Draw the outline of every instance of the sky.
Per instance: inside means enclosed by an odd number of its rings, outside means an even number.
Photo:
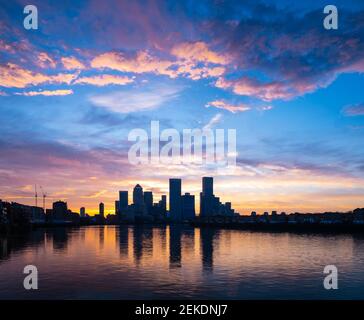
[[[332,210],[347,211],[364,205],[364,1],[329,1],[339,9],[339,29],[327,31],[323,26],[325,1],[276,1],[270,0],[220,1],[95,1],[31,1],[38,9],[38,30],[26,30],[23,26],[25,1],[0,1],[0,199],[34,205],[34,185],[41,186],[47,195],[47,208],[56,200],[65,200],[73,211],[78,211],[82,205],[90,215],[98,212],[98,202],[105,202],[106,212],[113,212],[119,190],[130,190],[138,183],[145,189],[153,191],[155,201],[168,192],[168,178],[182,177],[182,190],[199,196],[202,176],[214,176],[215,193],[223,201],[230,201],[239,213],[248,214],[252,211],[318,212]],[[168,165],[158,164],[133,165],[128,160],[128,152],[132,144],[128,139],[128,133],[137,127],[150,131],[150,121],[159,121],[161,128],[175,128],[181,132],[186,128],[237,129],[237,167],[232,171],[220,170],[216,167],[189,163]]]

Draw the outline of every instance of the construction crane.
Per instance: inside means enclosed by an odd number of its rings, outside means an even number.
[[[41,192],[42,190],[43,204],[43,209],[45,213],[45,203],[47,195],[44,191],[45,190],[41,187],[43,186],[40,186]]]

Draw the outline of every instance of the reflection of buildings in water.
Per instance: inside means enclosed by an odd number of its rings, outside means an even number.
[[[193,227],[188,226],[184,226],[183,231],[183,241],[182,241],[184,249],[186,249],[186,251],[190,251],[192,248],[194,252],[195,238],[195,228]]]
[[[68,240],[68,233],[71,232],[69,228],[58,227],[54,227],[56,228],[48,229],[47,233],[48,232],[52,235],[53,245],[53,250],[59,252],[64,252],[67,250]]]
[[[143,256],[147,257],[151,257],[153,252],[153,230],[150,226],[136,225],[135,225],[133,229],[133,245],[134,259],[137,264],[139,264],[143,257]]]
[[[104,248],[105,236],[105,226],[100,226],[99,229],[99,243],[100,249],[103,249]]]
[[[27,245],[29,245],[33,246],[33,247],[36,252],[36,253],[41,252],[45,250],[47,250],[46,245],[46,238],[45,231],[42,229],[34,229],[29,235]]]
[[[167,244],[167,240],[166,236],[167,232],[167,226],[163,225],[165,226],[162,226],[157,229],[158,231],[158,238],[160,239],[161,249],[164,254],[166,252]]]
[[[53,237],[51,233],[47,231],[45,233],[45,244],[46,250],[48,250],[52,251],[53,247]]]
[[[137,265],[138,264],[139,264],[143,254],[143,226],[134,226],[133,233],[133,247],[134,259]]]
[[[201,228],[200,230],[201,256],[203,269],[207,271],[212,270],[213,266],[213,255],[214,237],[216,233],[215,229],[210,228],[206,227],[208,228]]]
[[[169,230],[169,240],[170,260],[170,267],[181,267],[181,239],[182,233],[181,226],[179,225],[170,225]]]
[[[31,232],[20,235],[14,236],[8,236],[0,238],[0,261],[7,259],[14,253],[27,247],[39,248],[44,247],[45,243],[45,229],[38,229]]]
[[[128,255],[128,247],[129,241],[128,243],[129,237],[129,228],[126,226],[119,225],[117,232],[115,233],[116,237],[116,241],[120,242],[119,243],[119,252],[120,256],[127,257]]]
[[[153,248],[152,257],[153,261],[161,263],[165,262],[166,257],[167,255],[168,258],[169,254],[166,250],[167,246],[166,241],[166,226],[164,225],[159,225],[161,226],[156,226],[152,228],[153,236]]]
[[[83,227],[79,229],[78,236],[79,239],[77,240],[81,243],[84,244],[86,240],[86,229]]]
[[[152,229],[149,225],[148,227],[144,228],[143,237],[143,255],[145,255],[147,257],[151,258],[153,253],[153,227]]]

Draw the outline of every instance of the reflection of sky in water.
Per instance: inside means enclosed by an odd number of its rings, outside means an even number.
[[[258,299],[301,298],[363,298],[364,276],[364,237],[359,235],[317,235],[278,233],[266,233],[205,229],[176,226],[152,228],[148,226],[130,227],[105,226],[68,229],[56,228],[47,231],[37,230],[28,235],[9,239],[1,239],[0,252],[0,298],[128,298],[222,298],[239,299],[254,298]],[[39,291],[27,292],[22,288],[23,277],[22,270],[26,264],[35,264],[39,269]],[[339,291],[325,291],[322,286],[324,265],[335,264],[339,271]]]

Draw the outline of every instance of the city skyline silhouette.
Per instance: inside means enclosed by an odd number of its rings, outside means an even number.
[[[71,10],[63,4],[48,5],[46,0],[39,0],[39,27],[36,31],[24,28],[22,19],[24,8],[20,2],[3,2],[0,13],[3,29],[0,46],[0,194],[3,199],[33,205],[34,185],[43,186],[49,200],[66,199],[74,212],[84,205],[90,214],[96,214],[101,198],[107,212],[113,211],[115,194],[121,187],[130,190],[138,183],[159,197],[168,190],[168,177],[183,177],[185,189],[198,198],[200,183],[196,177],[214,176],[220,197],[226,201],[233,199],[236,212],[267,211],[301,212],[346,211],[363,206],[364,191],[363,148],[364,111],[362,54],[364,45],[361,19],[362,5],[357,2],[341,3],[339,29],[326,30],[323,23],[326,15],[323,11],[326,4],[321,1],[287,5],[287,0],[240,1],[203,3],[196,7],[193,3],[123,1],[109,0],[110,5],[102,5],[95,1],[86,2],[76,1]],[[185,129],[236,130],[236,151],[230,155],[236,160],[235,170],[213,165],[185,162],[177,164],[149,163],[140,166],[130,163],[128,155],[135,141],[128,141],[129,134],[138,130],[147,134],[148,144],[146,149],[152,152],[152,123],[158,123],[159,133],[171,130],[181,138]],[[160,146],[168,145],[168,140],[161,137]]]
[[[132,318],[201,315],[207,318],[229,319],[233,310],[246,315],[243,300],[295,300],[296,310],[308,310],[306,300],[364,300],[364,1],[290,0],[86,0],[59,1],[39,0],[33,2],[0,0],[0,300],[92,300],[90,308],[80,307],[82,311],[109,310],[110,304],[98,307],[96,300],[112,300],[118,314]],[[267,308],[253,302],[254,315],[266,309],[271,317],[274,304],[270,301]],[[287,305],[276,305],[281,317]],[[60,305],[57,301],[54,310],[66,311]],[[225,304],[228,314],[218,314]],[[17,308],[10,302],[12,312]],[[328,305],[325,311],[335,310]]]

